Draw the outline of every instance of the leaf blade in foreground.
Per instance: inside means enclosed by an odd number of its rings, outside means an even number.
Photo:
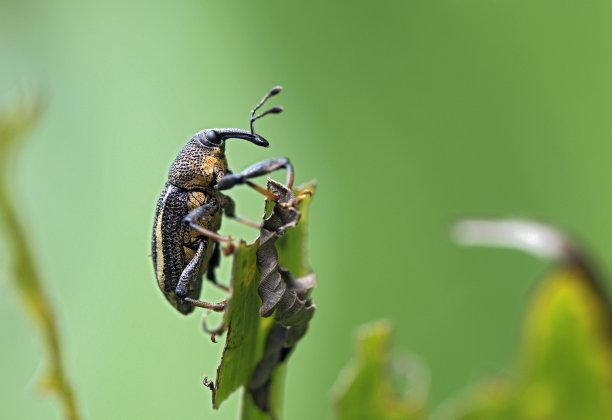
[[[254,372],[263,355],[269,333],[275,321],[274,317],[262,318],[259,314],[262,301],[258,293],[260,278],[257,262],[258,239],[252,245],[240,244],[234,257],[232,281],[232,296],[229,301],[223,325],[227,330],[226,342],[218,372],[213,394],[213,407],[216,408],[234,392],[241,387],[245,388],[241,418],[246,419],[260,419],[280,418],[285,366],[284,362],[276,366],[273,371],[269,397],[271,413],[265,413],[254,403],[251,393],[246,391],[251,383]],[[311,197],[307,197],[298,205],[302,216],[297,226],[287,229],[282,238],[287,240],[277,244],[279,263],[284,266],[285,262],[298,273],[309,273],[311,268],[307,266],[305,239],[307,222],[306,211]],[[298,194],[305,190],[314,191],[314,185],[307,185],[298,189]]]

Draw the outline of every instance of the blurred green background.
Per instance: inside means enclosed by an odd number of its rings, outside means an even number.
[[[155,284],[149,253],[154,207],[172,159],[194,132],[207,127],[247,127],[249,109],[276,83],[286,88],[273,105],[283,104],[286,113],[257,122],[258,131],[272,142],[269,150],[238,141],[228,144],[228,160],[235,171],[268,157],[289,156],[295,164],[298,184],[316,178],[320,184],[311,210],[311,263],[320,283],[314,294],[318,309],[309,332],[292,357],[288,372],[285,415],[292,419],[328,418],[330,387],[351,354],[351,338],[356,325],[385,316],[396,322],[395,351],[418,353],[431,368],[431,402],[436,405],[483,374],[503,372],[512,364],[524,305],[546,264],[510,251],[458,249],[447,236],[449,224],[461,215],[534,216],[569,228],[590,245],[605,271],[612,274],[612,196],[608,195],[612,141],[612,3],[605,1],[514,1],[290,2],[186,2],[180,3],[0,0],[0,92],[9,93],[24,80],[35,83],[44,93],[47,107],[18,164],[14,191],[58,315],[68,370],[86,419],[131,418],[164,419],[235,418],[239,399],[237,394],[213,416],[209,390],[200,384],[204,375],[213,376],[221,349],[200,332],[200,316],[182,317],[168,305]],[[58,403],[37,393],[36,384],[44,362],[39,338],[23,315],[9,282],[6,257],[0,257],[0,328],[4,337],[0,357],[0,412],[1,418],[60,419]],[[232,194],[243,217],[259,218],[262,208],[260,196],[239,187]],[[228,221],[222,231],[252,239],[255,233]],[[204,296],[221,297],[207,288]]]

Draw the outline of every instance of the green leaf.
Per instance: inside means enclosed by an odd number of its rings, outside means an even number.
[[[354,359],[343,371],[334,389],[335,418],[339,420],[369,419],[392,420],[401,420],[422,419],[426,418],[426,383],[423,367],[416,361],[412,359],[405,370],[405,377],[399,377],[397,369],[393,369],[390,353],[390,344],[392,329],[390,323],[385,321],[381,321],[363,326],[359,329],[355,345],[356,349]],[[402,379],[403,387],[397,386]],[[399,388],[405,388],[402,393]]]
[[[259,319],[259,309],[261,302],[257,291],[259,276],[256,265],[256,253],[258,241],[250,245],[241,242],[234,257],[232,277],[232,295],[228,302],[228,307],[224,321],[227,328],[227,336],[221,362],[218,369],[213,405],[217,409],[238,387],[247,385],[250,380],[254,366],[261,356],[263,349],[263,338],[272,323],[272,319]]]
[[[262,301],[258,292],[260,276],[257,264],[257,251],[259,244],[259,237],[252,245],[240,243],[234,257],[232,275],[232,293],[225,316],[223,329],[227,329],[227,337],[213,392],[213,407],[218,408],[233,392],[242,387],[246,390],[251,382],[256,367],[262,358],[269,332],[276,320],[272,317],[261,318],[259,312]],[[307,196],[298,206],[302,215],[297,226],[288,229],[282,237],[283,241],[278,241],[276,245],[280,265],[290,268],[293,273],[301,274],[310,272],[307,262],[305,240],[307,217],[307,209],[311,198]],[[280,418],[284,375],[284,363],[274,368],[270,393],[271,413],[265,413],[255,405],[249,392],[244,392],[242,412],[242,419],[259,419]],[[306,185],[297,189],[297,195],[306,190],[313,191],[314,185]]]

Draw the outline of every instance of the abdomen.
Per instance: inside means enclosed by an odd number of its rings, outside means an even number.
[[[187,203],[188,197],[187,192],[167,182],[157,203],[152,236],[152,254],[153,264],[158,284],[163,293],[167,296],[175,290],[181,274],[185,266],[184,238],[186,226],[182,219],[187,215]]]
[[[195,250],[201,241],[206,242],[207,248],[202,263],[202,271],[207,267],[213,249],[211,241],[193,230],[182,220],[189,212],[203,204],[206,197],[203,192],[187,191],[167,182],[158,200],[155,215],[152,238],[152,255],[153,265],[159,288],[174,307],[182,313],[190,313],[193,309],[192,305],[188,304],[177,298],[175,291],[182,273],[195,254]],[[216,231],[220,225],[220,213],[211,218],[198,223],[203,227]],[[199,298],[201,287],[201,276],[196,281],[192,281],[189,286],[188,297],[195,299]]]

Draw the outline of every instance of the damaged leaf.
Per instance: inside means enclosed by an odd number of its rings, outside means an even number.
[[[313,277],[295,279],[287,269],[282,268],[287,259],[289,268],[298,273],[308,273],[311,269],[306,264],[304,240],[306,217],[300,215],[307,207],[310,197],[306,197],[298,204],[295,200],[303,191],[314,191],[314,185],[307,185],[298,189],[296,195],[281,184],[269,180],[268,189],[279,196],[278,203],[273,206],[269,205],[259,238],[251,245],[239,244],[234,259],[232,277],[232,293],[220,332],[227,330],[226,343],[214,386],[208,382],[213,391],[213,407],[217,408],[232,393],[241,387],[245,388],[242,412],[242,418],[278,418],[284,374],[282,364],[292,347],[303,334],[314,309],[307,297],[308,291],[314,284]],[[279,237],[288,238],[284,245],[274,244]],[[271,283],[262,283],[261,271]],[[261,317],[260,313],[269,317]]]
[[[299,200],[291,190],[272,180],[268,180],[268,188],[278,199],[269,216],[265,218],[260,232],[259,245],[257,252],[257,264],[260,272],[259,295],[262,301],[260,312],[261,317],[271,316],[274,312],[274,323],[268,333],[263,355],[256,367],[248,387],[250,393],[256,406],[264,412],[270,412],[270,390],[273,372],[280,363],[284,362],[297,342],[305,333],[309,322],[314,314],[315,306],[308,296],[311,288],[315,286],[315,276],[311,274],[297,279],[292,276],[289,270],[281,266],[276,246],[277,240],[282,237],[288,229],[297,226],[301,215],[298,209]]]

